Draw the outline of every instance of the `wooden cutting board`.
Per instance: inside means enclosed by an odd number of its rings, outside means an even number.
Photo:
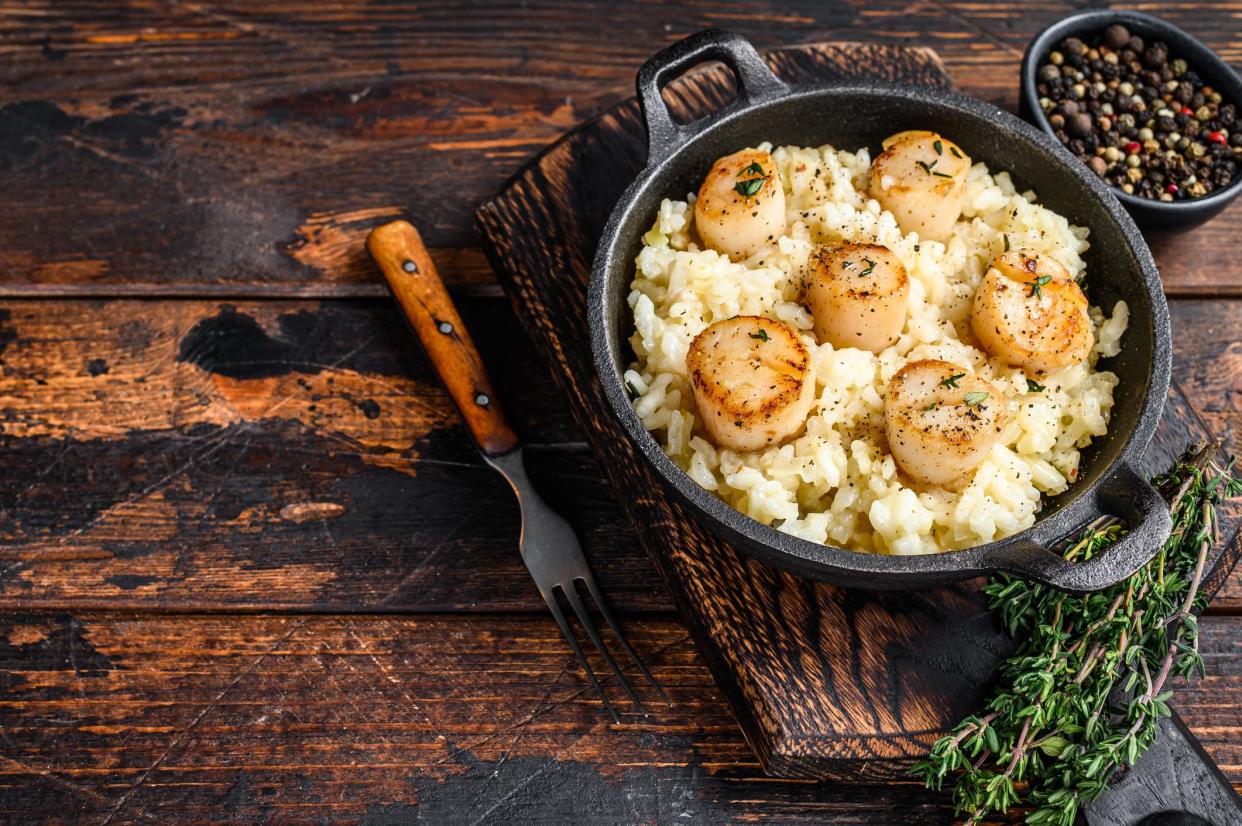
[[[983,703],[996,664],[1010,649],[1010,641],[985,609],[976,582],[922,592],[870,593],[811,582],[756,563],[698,528],[683,506],[667,496],[607,411],[592,365],[584,308],[590,266],[599,233],[620,194],[644,164],[646,144],[636,101],[632,98],[566,134],[518,172],[476,213],[486,251],[519,316],[565,389],[577,417],[727,697],[747,737],[769,774],[844,780],[884,780],[900,775],[940,734]],[[952,89],[938,57],[928,49],[831,42],[771,51],[766,58],[776,74],[791,83],[818,83],[869,76]],[[1189,441],[1205,439],[1208,430],[1177,388],[1171,392],[1165,420],[1145,462],[1149,470],[1162,469]],[[666,95],[673,110],[685,115],[715,110],[732,98],[732,75],[717,67],[689,75],[669,85]]]

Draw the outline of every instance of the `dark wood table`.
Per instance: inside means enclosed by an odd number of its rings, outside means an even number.
[[[15,822],[339,821],[376,823],[721,822],[943,823],[952,819],[948,798],[910,785],[868,787],[765,780],[537,357],[491,276],[472,228],[472,212],[524,159],[569,127],[630,94],[634,71],[652,51],[701,27],[732,27],[764,47],[835,38],[933,46],[962,90],[1015,110],[1018,60],[1030,35],[1080,3],[796,2],[697,4],[178,2],[8,2],[0,12],[0,192],[0,654],[0,821]],[[589,556],[636,644],[674,700],[672,708],[612,726],[516,557],[517,508],[501,480],[482,464],[364,255],[361,242],[370,227],[402,214],[420,225],[526,439],[535,483],[579,528]],[[1187,236],[1151,239],[1172,302],[1176,378],[1210,428],[1233,443],[1242,393],[1242,206]],[[1229,777],[1242,785],[1242,577],[1234,576],[1202,623],[1208,677],[1177,693],[1175,705]],[[1241,3],[1148,4],[1242,65]]]

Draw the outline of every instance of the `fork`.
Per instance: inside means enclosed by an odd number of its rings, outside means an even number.
[[[420,341],[486,462],[507,479],[518,499],[521,512],[520,554],[547,606],[614,722],[620,721],[569,624],[557,598],[559,591],[639,712],[646,713],[631,684],[603,640],[577,589],[581,584],[629,657],[667,705],[669,698],[622,633],[593,576],[572,527],[540,498],[527,476],[519,437],[508,423],[484,365],[416,229],[406,221],[394,221],[372,230],[366,244],[403,314]]]

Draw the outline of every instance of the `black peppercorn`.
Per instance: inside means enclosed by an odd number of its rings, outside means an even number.
[[[1131,38],[1131,34],[1125,26],[1118,24],[1114,24],[1105,29],[1103,36],[1103,42],[1111,49],[1117,50],[1125,46]]]
[[[1070,116],[1066,120],[1066,128],[1069,134],[1079,138],[1083,138],[1091,133],[1093,125],[1091,116],[1084,112],[1080,112]]]

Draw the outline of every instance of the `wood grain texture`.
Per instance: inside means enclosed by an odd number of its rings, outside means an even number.
[[[0,467],[25,470],[0,474],[0,605],[132,606],[170,610],[271,609],[331,611],[542,610],[542,602],[517,556],[518,509],[504,481],[484,465],[408,329],[390,302],[158,302],[22,301],[0,306]],[[465,305],[463,312],[522,432],[533,479],[548,500],[574,522],[605,589],[631,610],[668,610],[669,604],[595,464],[582,448],[558,392],[504,304],[491,300]]]
[[[406,221],[393,221],[372,230],[367,239],[367,249],[382,273],[392,295],[454,403],[474,441],[488,456],[506,454],[518,446],[519,440],[505,416],[502,404],[484,363],[417,230]]]
[[[734,29],[763,49],[831,39],[935,48],[962,91],[1016,110],[1018,58],[1034,32],[1079,7],[1073,2],[785,2],[654,5],[642,2],[596,3],[553,0],[519,4],[438,1],[385,3],[220,0],[152,5],[141,0],[111,3],[28,0],[7,4],[0,35],[0,187],[20,208],[0,214],[0,291],[12,294],[381,295],[361,245],[369,228],[406,214],[422,229],[448,282],[485,290],[492,282],[469,228],[471,211],[528,157],[579,121],[599,115],[630,94],[637,67],[663,45],[710,25]],[[1153,242],[1170,292],[1239,295],[1229,267],[1242,209],[1236,206],[1200,231]],[[1235,64],[1242,55],[1238,0],[1188,6],[1177,20]],[[1166,3],[1137,6],[1168,15]],[[816,62],[809,60],[807,78],[819,77]]]
[[[679,499],[670,497],[606,408],[594,371],[585,319],[585,293],[597,237],[616,199],[643,163],[632,142],[635,112],[623,111],[589,123],[554,145],[477,213],[489,254],[513,303],[569,396],[583,429],[618,491],[645,547],[651,552],[685,621],[692,631],[766,770],[775,775],[877,781],[898,777],[936,738],[982,702],[995,665],[1012,644],[984,609],[975,583],[909,594],[870,594],[805,581],[758,564],[704,531]],[[877,52],[845,49],[816,55],[836,77],[866,76],[877,63],[886,70],[894,66],[922,81],[938,67],[924,54],[910,51],[903,60],[877,60]],[[1188,441],[1207,437],[1188,404],[1175,392],[1163,432],[1147,455],[1146,473],[1164,468]],[[675,114],[716,106],[724,92],[717,75],[703,72],[670,86],[665,94]],[[768,56],[777,76],[790,77],[783,52]],[[1236,561],[1237,546],[1231,544],[1226,566]]]
[[[625,713],[622,725],[611,725],[549,617],[524,615],[478,617],[146,616],[36,613],[7,615],[0,626],[0,719],[6,743],[0,759],[0,821],[63,823],[259,822],[589,824],[761,822],[795,824],[949,824],[952,820],[948,799],[905,784],[878,786],[764,780],[706,666],[680,624],[665,617],[626,622],[626,630],[674,701],[671,709],[651,701],[648,719]],[[1242,780],[1242,618],[1214,618],[1203,623],[1203,649],[1210,677],[1178,694],[1175,703],[1205,747],[1234,781]],[[623,712],[630,706],[611,680],[606,687]]]

